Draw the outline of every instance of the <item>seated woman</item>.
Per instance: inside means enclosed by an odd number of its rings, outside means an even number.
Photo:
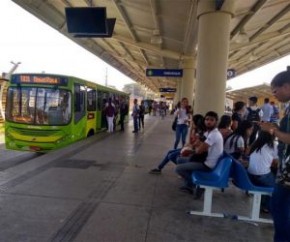
[[[275,176],[271,171],[271,167],[278,164],[278,155],[277,144],[274,139],[276,138],[269,133],[264,131],[260,131],[257,139],[255,140],[250,149],[250,153],[248,171],[250,179],[252,183],[258,186],[274,187],[275,181]],[[269,196],[262,195],[261,204],[261,211],[268,212],[270,200]]]
[[[218,129],[222,135],[224,140],[233,132],[231,128],[232,122],[232,120],[230,116],[228,115],[222,115],[222,116],[218,125]]]
[[[180,155],[183,156],[188,156],[191,154],[196,141],[197,135],[203,134],[205,130],[204,123],[204,118],[201,114],[197,114],[192,117],[192,124],[190,134],[189,142],[181,149],[175,149],[168,151],[168,152],[164,158],[159,164],[157,167],[149,171],[150,174],[161,174],[161,171],[170,160],[176,164],[176,160]]]
[[[246,153],[247,155],[247,147],[248,141],[253,129],[253,123],[247,120],[243,120],[234,132],[227,137],[224,141],[224,151],[229,154],[236,159],[241,159]]]

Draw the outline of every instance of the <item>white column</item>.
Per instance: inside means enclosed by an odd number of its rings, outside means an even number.
[[[175,105],[180,101],[181,97],[181,82],[179,79],[177,82],[176,88],[176,92],[174,96],[174,105]]]
[[[195,84],[195,63],[192,58],[192,60],[188,60],[184,61],[182,68],[183,68],[183,74],[181,92],[181,98],[185,97],[188,98],[189,102],[189,105],[193,105],[194,86]]]
[[[199,22],[198,41],[197,66],[197,71],[195,91],[195,104],[194,109],[195,113],[199,113],[204,114],[209,111],[214,111],[221,115],[224,113],[225,95],[227,72],[227,65],[229,48],[230,32],[230,23],[234,8],[235,1],[225,1],[221,9],[216,11],[215,6],[215,0],[198,1],[198,18]]]

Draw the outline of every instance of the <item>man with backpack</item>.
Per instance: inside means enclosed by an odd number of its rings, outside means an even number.
[[[257,106],[257,102],[258,100],[256,96],[253,96],[249,98],[249,106],[247,109],[246,120],[251,121],[253,124],[253,131],[249,139],[249,145],[250,145],[255,141],[257,134],[259,130],[259,126],[258,124],[261,120],[261,118],[263,114],[262,110]]]

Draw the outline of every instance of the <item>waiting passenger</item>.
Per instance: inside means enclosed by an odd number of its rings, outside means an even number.
[[[177,149],[181,138],[182,141],[182,148],[185,144],[188,131],[188,127],[190,118],[189,114],[188,105],[188,99],[186,98],[182,98],[181,102],[180,107],[178,107],[174,114],[177,119],[176,131],[176,136],[174,145],[174,149]]]
[[[253,130],[253,123],[247,120],[245,120],[241,122],[241,123],[235,131],[225,139],[224,144],[224,151],[232,156],[236,159],[241,159],[246,153],[247,155],[247,150],[249,139],[251,135]]]
[[[182,178],[183,176],[185,183],[180,189],[187,192],[193,193],[194,186],[195,186],[192,182],[191,176],[192,172],[197,170],[204,171],[210,171],[216,166],[218,159],[223,153],[223,138],[221,134],[217,128],[218,118],[218,114],[210,110],[205,116],[205,126],[207,131],[203,134],[206,138],[205,142],[200,141],[198,146],[194,149],[196,154],[201,154],[205,152],[209,152],[204,162],[194,161],[181,164],[177,164],[176,171]],[[196,193],[196,198],[199,198],[202,194],[202,190],[197,188]]]
[[[273,108],[271,104],[270,105],[270,101],[269,98],[265,98],[264,100],[264,104],[261,108],[263,115],[262,113],[261,121],[266,122],[270,122],[271,117],[273,113]]]
[[[114,124],[113,122],[115,114],[115,107],[113,106],[111,98],[108,99],[108,104],[105,109],[106,118],[107,118],[108,127],[108,131],[109,133],[113,132],[114,128]]]
[[[239,101],[234,104],[234,108],[232,116],[232,124],[231,128],[233,131],[237,129],[239,125],[245,118],[246,112],[247,114],[246,103],[241,101]]]
[[[257,134],[260,128],[258,122],[260,122],[263,115],[263,111],[257,106],[257,101],[258,101],[257,97],[254,96],[249,98],[249,106],[247,109],[246,119],[252,122],[253,124],[253,131],[250,137],[249,142],[250,145],[256,140],[257,136]]]
[[[261,186],[274,187],[275,181],[275,177],[271,170],[271,166],[277,166],[278,162],[278,157],[277,144],[274,140],[275,136],[269,133],[264,131],[260,131],[257,139],[252,145],[250,151],[250,156],[248,170],[249,176],[254,185]],[[269,196],[262,195],[261,206],[261,210],[264,212],[269,212],[270,198]]]
[[[218,127],[218,129],[222,135],[224,140],[233,132],[231,128],[232,120],[230,116],[228,115],[223,115],[220,120]]]
[[[128,106],[125,100],[123,100],[125,99],[121,97],[120,108],[120,118],[119,122],[121,127],[120,131],[124,131],[124,123],[126,115],[128,115],[129,110],[128,107]]]
[[[270,104],[272,105],[273,109],[273,113],[270,119],[270,122],[278,124],[279,122],[280,117],[279,116],[279,108],[276,106],[274,101],[271,101]]]
[[[204,123],[204,118],[201,114],[197,114],[193,116],[193,120],[190,135],[189,143],[185,145],[182,149],[174,149],[169,151],[164,158],[159,164],[157,168],[151,170],[149,173],[154,174],[161,174],[162,169],[166,166],[165,165],[171,161],[176,164],[176,160],[180,155],[186,157],[184,156],[188,156],[193,153],[192,152],[198,136],[202,136],[205,130]]]
[[[134,133],[138,133],[138,127],[139,111],[138,101],[137,99],[133,99],[135,100],[132,102],[134,102],[132,114],[133,119],[134,129],[132,132]]]
[[[141,130],[141,126],[143,130],[144,128],[144,120],[145,110],[144,101],[142,100],[140,105],[139,106],[139,121],[138,119],[139,130]]]

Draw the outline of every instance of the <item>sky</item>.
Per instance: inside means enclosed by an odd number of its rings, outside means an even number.
[[[121,90],[124,85],[129,83],[133,83],[133,80],[126,76],[83,48],[64,36],[60,33],[29,13],[14,3],[10,0],[0,0],[0,7],[1,11],[0,18],[0,27],[1,31],[0,40],[0,75],[4,72],[8,72],[12,67],[11,61],[21,63],[15,73],[26,72],[47,73],[69,75],[78,77],[104,85],[107,73],[108,85],[112,85]],[[227,86],[229,86],[234,90],[266,83],[270,83],[271,80],[278,72],[286,70],[286,66],[290,64],[290,55],[247,73],[233,78],[227,82]]]

